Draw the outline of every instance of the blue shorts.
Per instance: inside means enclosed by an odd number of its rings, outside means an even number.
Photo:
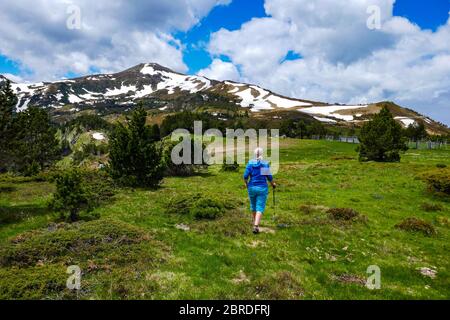
[[[269,190],[267,187],[258,187],[252,186],[254,187],[249,187],[248,190],[252,212],[259,212],[264,213],[268,196]]]

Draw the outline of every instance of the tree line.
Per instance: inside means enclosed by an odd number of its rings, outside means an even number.
[[[26,175],[34,175],[49,165],[60,155],[59,144],[56,138],[56,127],[52,125],[48,114],[44,109],[31,106],[25,112],[16,113],[17,98],[13,92],[9,82],[5,83],[0,91],[0,172],[11,171],[17,172]]]

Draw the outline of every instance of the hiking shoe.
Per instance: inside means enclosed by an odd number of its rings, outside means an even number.
[[[256,235],[260,233],[259,227],[257,226],[255,226],[253,230],[253,233]]]

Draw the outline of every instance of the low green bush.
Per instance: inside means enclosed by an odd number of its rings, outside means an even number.
[[[157,239],[147,231],[124,222],[108,219],[88,222],[50,224],[47,228],[28,232],[19,235],[0,246],[0,299],[89,299],[93,297],[101,299],[109,299],[113,298],[132,299],[143,298],[140,294],[129,296],[135,290],[134,286],[142,287],[143,283],[136,275],[155,270],[170,257],[170,247]],[[69,265],[78,265],[82,271],[81,291],[74,293],[66,288],[66,281],[68,277],[66,270]],[[104,292],[104,296],[96,296],[99,289]],[[151,288],[143,288],[151,296]]]
[[[431,192],[441,195],[446,196],[450,196],[450,169],[446,168],[445,169],[435,170],[429,171],[421,175],[421,179],[427,183],[428,189]]]
[[[359,216],[358,212],[350,208],[332,208],[327,211],[327,212],[333,220],[345,221],[349,221]]]
[[[63,219],[68,215],[68,220],[74,222],[80,219],[80,212],[88,213],[82,220],[90,220],[99,218],[90,214],[92,209],[108,201],[114,196],[115,190],[115,184],[111,177],[104,171],[95,171],[75,169],[67,171],[63,171],[55,174],[53,178],[56,183],[56,191],[52,199],[49,203],[50,209],[60,213]]]
[[[222,200],[211,197],[204,197],[200,194],[194,194],[175,198],[170,201],[167,206],[166,211],[171,214],[177,214],[189,216],[198,220],[213,220],[222,217],[226,212],[235,208],[236,204],[230,201]]]
[[[193,203],[197,201],[197,200],[201,198],[201,194],[193,194],[193,195],[177,197],[171,200],[167,206],[165,211],[171,214],[189,215],[193,206]]]
[[[230,164],[224,163],[221,170],[224,172],[238,172],[240,168],[239,164],[236,162],[233,163],[235,164]]]
[[[193,207],[191,210],[192,215],[198,220],[213,220],[220,217],[224,214],[225,208],[222,202],[214,199],[206,198],[201,198],[195,202]]]
[[[442,211],[443,209],[442,205],[438,204],[430,203],[424,203],[422,204],[421,205],[421,209],[424,211],[429,212],[433,212]]]
[[[172,152],[174,152],[174,148],[178,146],[180,142],[178,141],[172,141],[168,139],[163,140],[162,144],[163,154],[163,161],[165,165],[165,176],[185,177],[192,176],[207,171],[208,167],[207,161],[203,158],[201,164],[195,164],[195,152],[194,148],[205,150],[206,145],[195,139],[191,138],[190,142],[191,150],[191,156],[188,163],[174,164],[172,160]],[[184,156],[180,150],[179,157]]]
[[[75,297],[71,297],[68,289],[66,289],[66,281],[68,276],[66,273],[66,268],[62,265],[49,265],[45,266],[37,266],[25,269],[16,267],[8,270],[9,269],[0,268],[0,300],[37,300],[49,297],[57,292],[59,297],[61,297],[61,293],[65,292],[64,296],[67,298],[77,298]],[[54,298],[58,298],[56,295]]]
[[[141,229],[123,222],[111,220],[99,220],[88,222],[80,222],[73,224],[62,223],[50,225],[47,229],[28,232],[17,236],[0,249],[0,267],[29,267],[34,266],[40,262],[51,263],[62,263],[69,264],[73,262],[82,262],[96,257],[101,258],[104,254],[108,256],[111,264],[113,257],[113,251],[124,251],[121,249],[140,243],[149,239],[147,234]],[[126,256],[121,257],[119,255],[113,259],[117,259],[127,264]]]
[[[424,234],[426,236],[431,236],[436,234],[436,231],[433,225],[430,223],[421,219],[415,218],[416,217],[412,217],[404,220],[400,223],[395,226],[398,229],[409,232],[415,232]]]

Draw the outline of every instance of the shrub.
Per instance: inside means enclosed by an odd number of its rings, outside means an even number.
[[[46,265],[45,267],[37,266],[23,269],[21,268],[14,268],[10,270],[4,269],[0,269],[0,300],[17,300],[21,299],[28,300],[36,300],[48,298],[53,294],[66,293],[66,298],[71,298],[76,299],[76,297],[70,297],[69,291],[66,287],[67,276],[66,269],[63,265]]]
[[[359,216],[358,212],[350,208],[332,208],[327,211],[327,212],[333,220],[348,221],[349,221]]]
[[[171,200],[168,205],[167,208],[166,212],[172,214],[189,215],[193,206],[193,203],[197,201],[197,200],[201,198],[201,194],[194,194],[196,195],[185,196],[176,198]]]
[[[240,167],[238,163],[235,160],[234,164],[230,164],[224,163],[221,170],[224,172],[238,172]]]
[[[198,220],[213,220],[222,216],[225,210],[224,204],[217,200],[208,198],[202,198],[197,200],[191,210],[191,214]]]
[[[380,113],[374,116],[373,120],[370,121],[364,125],[359,136],[360,144],[358,148],[360,161],[396,162],[400,161],[400,152],[408,149],[401,125],[395,121],[387,106],[384,106]]]
[[[209,198],[204,197],[200,194],[194,194],[177,198],[176,198],[169,202],[166,212],[173,214],[177,214],[189,216],[195,219],[200,220],[213,220],[222,217],[227,210],[235,209],[235,204],[230,201],[225,201],[213,198],[207,197]]]
[[[194,152],[195,148],[201,148],[202,154],[206,146],[198,141],[190,137],[184,137],[184,143],[189,144],[190,150],[184,150],[178,149],[180,142],[176,141],[172,141],[167,139],[163,141],[163,156],[165,168],[165,175],[168,176],[184,177],[188,176],[192,176],[201,172],[207,170],[208,166],[202,157],[201,164],[195,164],[195,156]],[[190,158],[187,163],[175,164],[172,160],[172,153],[179,153],[180,158],[185,155],[180,151],[186,152],[190,152]]]
[[[428,190],[437,194],[441,195],[450,196],[450,169],[442,169],[440,170],[435,170],[424,173],[421,177],[428,185]]]
[[[86,191],[90,198],[91,206],[99,206],[104,203],[110,202],[116,191],[116,186],[112,178],[105,171],[83,170],[80,172],[82,176],[83,184]]]
[[[129,247],[149,240],[148,235],[141,229],[123,222],[111,220],[96,220],[98,221],[82,222],[71,224],[61,223],[57,225],[50,226],[49,228],[25,233],[18,236],[0,250],[0,266],[8,267],[12,266],[21,267],[28,267],[36,265],[40,261],[46,261],[46,263],[67,263],[73,260],[80,261],[86,261],[95,257],[102,258],[101,253],[110,253],[114,250],[123,250],[123,247]],[[127,257],[116,257],[121,261],[127,264]],[[109,261],[112,262],[112,255],[109,255]]]
[[[447,165],[445,164],[440,163],[436,165],[436,167],[442,169],[447,168]]]
[[[425,221],[417,218],[411,217],[413,218],[408,218],[403,221],[395,226],[398,229],[400,229],[404,231],[413,232],[418,232],[423,234],[427,236],[431,236],[437,233],[433,225],[428,222]]]
[[[429,212],[433,212],[442,211],[443,209],[442,205],[430,203],[425,203],[421,204],[421,209],[424,211]]]
[[[80,212],[89,213],[94,208],[106,202],[110,202],[116,191],[116,186],[114,182],[107,172],[90,170],[75,169],[67,171],[49,173],[47,180],[56,182],[57,189],[55,195],[49,204],[49,208],[61,213],[61,217],[64,218],[66,214],[73,210],[74,214],[69,216],[69,221],[86,220],[91,220],[99,217],[90,215],[84,215],[80,217]]]
[[[314,212],[314,207],[309,205],[301,205],[299,209],[300,211],[301,212],[308,215]]]
[[[71,170],[59,174],[56,178],[56,191],[49,205],[50,208],[61,213],[62,217],[66,214],[68,214],[69,221],[74,222],[78,220],[80,211],[85,210],[89,211],[91,208],[91,204],[89,195],[82,182],[82,178],[80,172],[77,170]]]
[[[153,235],[145,230],[123,222],[108,219],[70,224],[62,223],[55,225],[51,225],[47,228],[25,233],[18,236],[0,247],[0,299],[91,299],[93,294],[100,299],[109,299],[118,295],[122,298],[131,299],[142,298],[140,291],[134,296],[119,294],[124,291],[133,292],[138,286],[147,292],[152,293],[151,287],[142,288],[142,278],[136,275],[145,274],[156,269],[167,260],[170,250],[169,246],[155,239]],[[67,277],[66,268],[71,265],[79,265],[83,273],[82,289],[76,294],[66,288]],[[111,282],[121,281],[120,287],[114,286],[110,287]],[[102,281],[107,278],[112,281]]]

